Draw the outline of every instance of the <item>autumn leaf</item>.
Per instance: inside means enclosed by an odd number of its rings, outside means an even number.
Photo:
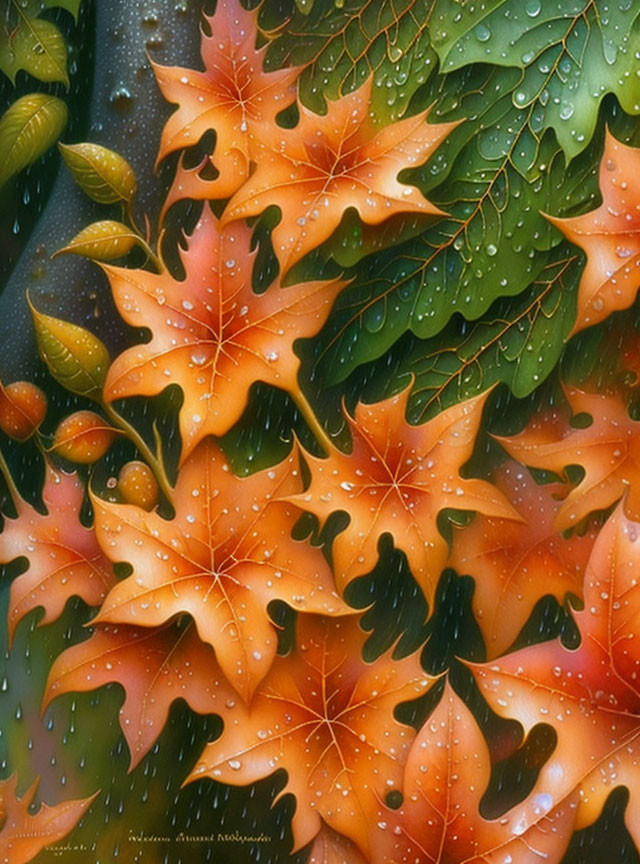
[[[250,250],[251,234],[246,224],[238,222],[223,231],[207,205],[186,249],[181,255],[187,277],[182,282],[169,275],[105,266],[117,307],[129,325],[151,329],[152,341],[129,349],[115,359],[107,375],[104,392],[107,400],[136,395],[154,395],[173,383],[180,385],[185,399],[180,412],[180,428],[183,444],[183,460],[206,435],[222,435],[239,419],[246,405],[250,386],[257,380],[298,392],[297,373],[301,362],[292,349],[295,339],[310,337],[319,330],[344,283],[339,280],[307,282],[282,289],[277,282],[259,296],[251,290],[251,274],[255,253]]]
[[[273,662],[277,648],[276,633],[265,608],[273,600],[283,600],[298,610],[344,616],[352,611],[335,594],[330,570],[319,548],[291,538],[291,531],[301,514],[296,506],[275,499],[298,492],[302,486],[293,453],[278,465],[243,478],[234,476],[217,446],[211,440],[202,443],[181,469],[174,494],[175,518],[170,521],[133,505],[114,504],[93,497],[98,540],[111,560],[130,562],[133,574],[115,587],[107,597],[96,620],[154,627],[183,612],[193,616],[200,638],[214,647],[220,667],[233,686],[247,701]]]
[[[306,864],[367,864],[367,861],[353,842],[329,828],[326,823],[322,823],[320,830],[314,840]]]
[[[405,767],[403,808],[398,811],[382,807],[372,839],[373,864],[404,864],[408,862],[436,862],[440,864],[503,864],[507,862],[530,864],[543,860],[549,864],[560,861],[569,843],[576,814],[577,792],[554,808],[544,796],[527,798],[527,805],[535,816],[524,832],[514,832],[507,816],[491,821],[482,818],[479,809],[482,796],[489,783],[491,768],[489,749],[471,712],[447,682],[441,701],[423,726],[412,745]]]
[[[115,581],[111,565],[99,547],[94,531],[81,523],[79,515],[85,493],[77,475],[56,471],[48,464],[42,496],[48,512],[45,516],[21,499],[16,500],[17,519],[6,518],[4,529],[0,536],[0,562],[7,563],[19,556],[25,556],[29,563],[28,569],[11,583],[8,623],[9,637],[11,641],[18,623],[30,610],[43,606],[45,613],[39,624],[48,624],[61,614],[69,597],[80,596],[89,606],[98,606]]]
[[[360,656],[366,635],[355,618],[332,619],[303,615],[298,618],[297,649],[286,657],[278,656],[241,717],[235,710],[232,723],[226,721],[222,737],[207,745],[189,780],[209,776],[225,784],[246,785],[271,774],[280,767],[286,769],[289,778],[281,794],[292,793],[297,801],[292,823],[295,851],[311,841],[321,829],[322,821],[357,844],[365,855],[369,855],[368,822],[377,812],[379,800],[401,785],[402,768],[415,732],[394,718],[395,705],[421,696],[435,680],[422,671],[417,654],[395,661],[389,652],[368,665]]]
[[[515,519],[521,518],[500,491],[483,480],[462,478],[459,470],[470,459],[488,393],[454,405],[421,426],[412,426],[404,419],[411,386],[394,396],[378,403],[357,405],[354,418],[346,414],[352,438],[352,451],[347,454],[333,447],[328,459],[320,459],[304,451],[311,475],[311,484],[306,491],[289,499],[313,513],[323,522],[334,511],[346,511],[351,518],[348,527],[336,536],[333,546],[334,571],[340,591],[356,577],[371,572],[378,559],[378,540],[385,533],[391,534],[397,547],[406,554],[410,568],[432,609],[436,586],[448,554],[447,544],[437,528],[438,513],[445,508],[476,510],[487,515]]]
[[[59,137],[67,124],[69,116],[67,106],[61,99],[46,93],[29,93],[14,101],[0,118],[0,145],[3,155],[3,159],[0,165],[0,188],[14,175],[35,162]]]
[[[619,394],[589,393],[569,386],[565,390],[573,415],[589,414],[593,421],[585,428],[575,428],[562,421],[562,413],[554,412],[534,419],[524,431],[512,437],[496,437],[511,456],[525,464],[561,475],[568,465],[580,465],[584,470],[584,477],[567,495],[557,513],[554,524],[557,531],[563,531],[578,524],[593,511],[606,509],[627,493],[625,500],[625,511],[630,518],[640,518],[640,424],[629,417],[626,405]]]
[[[606,318],[613,311],[627,308],[633,304],[640,282],[640,150],[620,143],[607,131],[599,175],[602,204],[597,209],[580,216],[564,219],[546,216],[572,242],[580,247],[587,253],[587,263],[579,284],[577,317],[571,335]]]
[[[19,799],[16,795],[17,777],[15,774],[6,780],[0,780],[0,844],[3,864],[25,864],[33,859],[41,850],[65,837],[75,826],[97,795],[84,799],[68,800],[52,806],[43,803],[35,815],[30,812],[37,788],[37,780]]]
[[[43,708],[63,693],[88,691],[112,682],[120,683],[126,692],[120,715],[120,723],[131,753],[130,770],[134,769],[155,742],[167,719],[171,703],[178,698],[184,699],[194,711],[201,713],[219,713],[221,704],[234,702],[234,691],[224,678],[211,647],[199,639],[193,625],[191,621],[185,626],[169,625],[161,628],[99,625],[89,639],[66,650],[56,659],[50,671],[43,702]]]
[[[328,100],[327,114],[318,116],[300,104],[300,123],[293,129],[264,129],[255,144],[256,170],[229,202],[222,218],[222,224],[260,214],[270,205],[278,205],[282,214],[281,221],[272,231],[272,241],[283,275],[303,256],[326,240],[338,226],[345,211],[352,206],[357,210],[363,222],[376,225],[395,214],[410,212],[443,215],[439,209],[427,201],[418,189],[396,180],[400,170],[424,163],[457,123],[430,125],[425,122],[428,110],[380,129],[374,125],[369,115],[372,83],[371,75],[359,89],[335,101]]]
[[[561,506],[560,496],[566,491],[562,484],[536,485],[526,470],[515,462],[507,461],[497,472],[493,482],[524,518],[522,522],[488,517],[478,514],[469,526],[454,531],[453,546],[448,564],[462,574],[471,575],[475,582],[473,609],[484,638],[489,660],[505,652],[517,637],[539,599],[547,595],[555,596],[560,603],[569,592],[581,598],[584,571],[598,530],[593,526],[580,536],[574,534],[568,540],[554,530],[553,522]]]
[[[276,115],[294,100],[298,68],[267,72],[262,69],[266,46],[256,51],[257,11],[248,12],[236,0],[218,2],[214,16],[203,16],[212,35],[202,32],[201,53],[205,68],[203,72],[179,67],[169,67],[153,64],[157,82],[165,98],[179,106],[169,119],[163,130],[158,155],[158,162],[174,151],[197,144],[207,131],[216,130],[216,146],[211,162],[220,174],[214,181],[199,179],[187,189],[181,187],[189,172],[180,164],[164,209],[183,197],[204,198],[226,198],[232,195],[249,176],[250,161],[255,158],[255,142],[270,128],[270,136],[280,132],[275,123]]]
[[[93,200],[101,204],[123,203],[130,206],[137,192],[137,179],[132,166],[118,152],[91,142],[81,142],[72,145],[58,144],[59,150],[77,185]]]
[[[538,723],[551,723],[557,735],[557,746],[540,773],[532,794],[535,800],[546,800],[551,808],[578,785],[581,797],[577,829],[594,821],[613,788],[624,784],[631,792],[625,815],[626,824],[637,845],[640,841],[640,800],[637,792],[640,781],[640,689],[638,684],[640,595],[637,576],[640,565],[640,524],[627,519],[621,502],[597,538],[585,575],[584,610],[574,613],[581,636],[580,648],[570,651],[558,640],[525,648],[489,665],[470,663],[473,674],[490,706],[500,715],[517,719],[527,732]],[[514,812],[512,824],[525,831],[531,822],[531,811],[524,805]]]

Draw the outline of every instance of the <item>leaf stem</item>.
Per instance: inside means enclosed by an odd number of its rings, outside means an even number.
[[[126,204],[124,211],[132,229],[137,236],[137,242],[146,254],[147,258],[159,273],[164,272],[165,268],[161,260],[152,250],[149,244],[148,220],[145,213],[145,219],[147,227],[147,236],[145,237],[137,223],[133,211],[133,199],[129,199]]]
[[[148,259],[156,269],[158,273],[162,273],[165,269],[161,261],[152,250],[142,236],[138,232],[138,243],[145,253]]]
[[[133,230],[141,239],[145,239],[138,225],[133,212],[133,198],[128,198],[125,205],[123,200],[123,214],[128,220]]]
[[[17,512],[17,501],[23,500],[14,480],[4,456],[4,455],[0,449],[0,472],[4,479],[11,497],[13,504]]]
[[[316,416],[311,405],[302,391],[298,386],[295,390],[289,391],[296,404],[307,424],[315,436],[317,441],[328,456],[334,448],[334,446],[329,435],[325,430]]]
[[[167,501],[173,506],[172,496],[173,488],[170,483],[163,463],[152,450],[135,427],[112,407],[111,403],[103,402],[102,406],[109,419],[124,432],[136,447],[152,470]]]

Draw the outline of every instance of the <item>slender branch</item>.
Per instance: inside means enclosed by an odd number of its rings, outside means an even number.
[[[129,199],[126,203],[126,205],[123,201],[123,215],[128,219],[129,223],[135,232],[144,241],[144,236],[138,225],[133,212],[133,199]]]
[[[7,463],[3,454],[0,450],[0,472],[2,475],[8,488],[13,504],[17,511],[17,501],[23,500],[21,495],[16,485]]]
[[[327,455],[335,448],[329,435],[325,430],[316,416],[311,405],[302,391],[299,387],[294,390],[289,391],[296,404],[307,424],[315,436],[318,442]]]
[[[154,453],[141,435],[129,421],[116,411],[110,403],[104,402],[102,406],[109,419],[126,434],[138,450],[152,470],[164,495],[169,503],[173,505],[172,497],[173,488],[169,480],[162,460]]]

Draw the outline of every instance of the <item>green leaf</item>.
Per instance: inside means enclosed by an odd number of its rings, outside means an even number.
[[[549,260],[526,291],[517,298],[500,298],[482,319],[471,324],[457,315],[438,336],[424,341],[406,333],[383,358],[355,373],[349,389],[361,389],[364,382],[368,400],[383,398],[407,385],[413,376],[414,382],[409,404],[409,419],[413,422],[423,422],[450,406],[485,391],[497,383],[505,383],[516,397],[522,398],[530,394],[546,379],[556,366],[575,318],[577,291],[583,259],[567,244],[552,252]],[[342,376],[340,370],[326,362],[316,371],[321,381],[329,381]]]
[[[91,224],[78,233],[67,245],[56,252],[53,257],[65,253],[79,254],[97,261],[106,261],[121,257],[127,254],[135,245],[141,241],[140,237],[124,224],[113,220],[104,220]]]
[[[18,26],[8,39],[0,38],[0,68],[14,84],[17,71],[23,70],[43,82],[62,81],[68,88],[69,82],[67,71],[67,47],[63,36],[59,29],[49,21],[29,18],[23,15]]]
[[[500,300],[485,318],[472,326],[459,320],[435,339],[427,342],[416,340],[406,359],[407,370],[416,376],[409,409],[415,422],[422,421],[451,405],[485,391],[496,383],[506,383],[516,398],[527,397],[546,379],[556,366],[575,318],[577,291],[581,268],[581,258],[568,247],[563,247],[553,261],[545,266],[530,288],[514,301]]]
[[[65,103],[55,97],[46,94],[34,93],[22,97],[12,104],[0,120],[0,150],[2,157],[0,164],[0,187],[13,175],[32,163],[56,141],[67,123],[68,113]]]
[[[300,76],[299,91],[302,101],[315,112],[324,113],[326,98],[332,99],[358,88],[373,71],[375,84],[372,99],[372,114],[375,120],[386,123],[396,120],[404,114],[415,91],[427,81],[438,64],[427,30],[432,0],[395,0],[391,3],[374,0],[345,0],[339,3],[323,1],[312,4],[307,0],[307,7],[302,10],[299,1],[293,16],[270,43],[267,55],[267,68],[279,68],[285,65],[300,65],[305,67]],[[273,30],[280,22],[277,17],[269,19],[270,5],[266,3],[260,20],[265,30]]]
[[[431,25],[433,41],[445,73],[475,62],[518,67],[524,71],[521,82],[513,95],[514,105],[520,109],[536,104],[541,131],[553,127],[567,156],[572,159],[587,146],[594,132],[600,103],[607,93],[615,94],[624,110],[633,115],[640,115],[640,79],[638,72],[637,44],[640,37],[640,4],[627,0],[612,3],[607,0],[491,0],[482,4],[462,4],[453,0],[436,0]]]
[[[59,145],[62,155],[76,182],[88,196],[99,203],[109,204],[121,201],[129,203],[136,193],[137,183],[133,169],[124,158],[115,152],[96,144],[86,142],[72,145]]]
[[[72,323],[46,315],[37,311],[29,301],[35,329],[37,345],[41,356],[53,377],[61,384],[73,393],[101,402],[104,381],[110,361],[108,352],[104,344],[88,330]]]
[[[44,0],[44,8],[54,8],[58,7],[66,10],[72,14],[75,20],[78,18],[79,10],[82,0]]]
[[[353,369],[382,355],[408,328],[422,339],[436,335],[456,312],[471,321],[484,314],[498,297],[518,295],[530,284],[547,259],[547,251],[563,239],[539,213],[552,207],[574,212],[577,207],[589,208],[598,192],[593,157],[577,160],[568,167],[554,137],[547,133],[540,141],[531,130],[534,106],[518,111],[510,99],[519,74],[516,70],[486,69],[483,78],[476,67],[448,77],[433,118],[452,120],[467,116],[468,120],[455,129],[424,168],[414,171],[412,179],[436,205],[451,215],[417,237],[385,251],[365,257],[357,266],[354,281],[339,297],[330,318],[320,336],[321,352],[332,357],[332,380],[345,379]],[[385,234],[365,230],[353,241],[363,247],[356,251],[366,254]],[[594,151],[601,146],[600,137],[593,145]]]

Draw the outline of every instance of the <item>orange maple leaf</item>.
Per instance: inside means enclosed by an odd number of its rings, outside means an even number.
[[[443,697],[416,737],[406,762],[403,788],[404,804],[401,810],[381,809],[372,836],[373,864],[405,864],[409,862],[432,862],[436,864],[500,864],[504,862],[532,862],[543,860],[552,864],[559,863],[570,841],[575,820],[578,795],[574,793],[556,807],[548,806],[545,798],[527,800],[530,810],[537,815],[523,832],[514,831],[508,815],[490,821],[483,818],[479,810],[482,796],[489,783],[491,768],[489,749],[471,712],[447,682]]]
[[[289,777],[281,795],[290,792],[297,798],[292,824],[295,851],[311,841],[321,829],[322,821],[357,844],[368,856],[368,822],[378,810],[379,800],[400,787],[404,762],[415,731],[394,718],[394,708],[401,702],[419,698],[436,679],[424,674],[417,654],[395,661],[389,651],[370,664],[363,661],[361,651],[366,635],[355,618],[332,619],[303,615],[298,618],[297,649],[286,657],[279,656],[256,692],[250,706],[233,711],[233,722],[226,722],[222,736],[207,746],[189,779],[209,776],[221,782],[237,785],[252,783],[284,767]]]
[[[275,116],[295,99],[295,83],[299,72],[297,68],[266,72],[262,69],[266,46],[256,51],[257,11],[248,12],[235,0],[220,1],[213,16],[204,16],[211,34],[202,33],[201,52],[205,68],[203,72],[179,67],[166,67],[152,63],[160,89],[167,100],[179,106],[169,119],[163,130],[159,149],[158,162],[174,151],[196,144],[208,130],[215,130],[216,142],[213,159],[207,157],[220,174],[213,180],[204,180],[199,175],[180,166],[164,207],[165,212],[172,203],[185,197],[202,198],[227,198],[239,188],[249,175],[250,162],[254,157],[254,140],[262,137],[264,127],[275,126]]]
[[[275,658],[277,647],[276,631],[265,609],[271,600],[281,599],[298,610],[337,615],[353,613],[335,593],[330,569],[319,547],[291,538],[291,530],[301,514],[295,505],[274,499],[298,492],[302,486],[293,454],[277,465],[241,479],[233,475],[218,447],[210,440],[202,443],[181,469],[174,494],[175,518],[170,521],[133,505],[114,504],[93,497],[97,538],[111,560],[130,562],[133,575],[116,585],[106,599],[96,620],[154,627],[185,611],[194,618],[200,638],[212,645],[225,676],[247,701]]]
[[[58,656],[50,671],[43,701],[43,709],[55,698],[65,693],[88,691],[116,681],[125,689],[125,698],[120,713],[120,723],[130,750],[130,771],[136,767],[158,737],[166,721],[171,703],[178,698],[184,699],[194,711],[201,713],[220,713],[220,703],[233,703],[235,694],[224,678],[211,647],[198,639],[193,622],[179,628],[174,623],[161,628],[99,625],[89,639],[68,649]]]
[[[568,465],[579,465],[585,470],[584,478],[567,495],[557,513],[554,524],[557,531],[562,531],[578,524],[593,511],[607,508],[627,493],[625,500],[625,511],[631,518],[640,518],[640,423],[631,419],[621,396],[586,392],[569,386],[565,391],[573,415],[587,414],[592,417],[592,424],[585,428],[574,428],[563,421],[557,412],[536,417],[522,433],[511,437],[496,437],[508,453],[523,464],[561,474]]]
[[[0,539],[0,563],[7,563],[19,556],[25,556],[29,563],[29,568],[12,582],[9,602],[8,631],[10,643],[18,623],[28,612],[40,606],[44,607],[45,613],[39,624],[48,624],[61,614],[68,599],[79,595],[89,606],[98,606],[114,583],[115,577],[110,563],[100,548],[93,530],[82,525],[79,515],[85,493],[77,475],[56,471],[47,463],[45,484],[41,495],[48,511],[45,516],[21,499],[16,500],[17,519],[7,518]]]
[[[366,224],[378,224],[395,214],[410,212],[443,215],[441,211],[425,199],[418,189],[398,181],[397,176],[402,169],[416,166],[425,162],[456,123],[432,125],[425,122],[428,110],[380,129],[370,118],[370,99],[373,75],[359,89],[335,101],[328,100],[326,115],[316,115],[300,104],[300,123],[290,130],[273,127],[261,131],[261,140],[254,141],[256,170],[229,202],[222,218],[223,223],[260,214],[270,205],[278,205],[282,214],[281,221],[273,230],[272,239],[282,276],[301,258],[328,238],[338,226],[345,211],[353,206]]]
[[[324,821],[312,844],[306,864],[369,864],[354,842],[329,828]]]
[[[571,242],[581,247],[587,253],[587,263],[579,284],[577,317],[571,335],[600,322],[615,310],[628,308],[634,302],[640,281],[640,150],[620,143],[607,130],[599,177],[603,202],[599,208],[577,217],[564,219],[546,216]]]
[[[179,415],[183,446],[183,460],[206,435],[222,435],[239,419],[246,405],[250,386],[258,380],[298,393],[297,373],[301,362],[292,349],[295,339],[312,337],[323,324],[344,282],[339,280],[307,282],[282,289],[277,283],[258,296],[251,289],[251,274],[255,254],[250,251],[251,231],[241,221],[222,231],[207,204],[191,237],[188,249],[181,255],[186,274],[185,281],[174,280],[169,274],[105,266],[116,305],[129,325],[150,328],[152,340],[127,350],[112,363],[105,382],[105,398],[110,401],[127,396],[156,394],[172,383],[180,385],[185,399]]]
[[[354,419],[346,414],[352,437],[352,451],[347,454],[333,447],[328,458],[320,459],[304,451],[311,475],[311,484],[306,491],[289,499],[315,514],[323,522],[334,511],[346,511],[351,518],[348,527],[336,536],[333,546],[334,571],[341,592],[355,577],[371,572],[378,559],[378,540],[385,533],[392,534],[396,546],[406,554],[412,572],[432,609],[435,589],[448,555],[447,543],[436,527],[438,514],[444,508],[476,510],[489,515],[518,520],[522,518],[498,489],[481,479],[466,479],[460,476],[460,469],[471,457],[487,394],[456,404],[421,426],[412,426],[404,419],[411,385],[400,393],[379,403],[356,405]]]
[[[88,798],[64,801],[53,806],[42,804],[34,815],[29,811],[35,796],[38,780],[18,799],[16,795],[17,778],[15,774],[6,780],[0,780],[0,847],[3,864],[25,864],[33,859],[44,848],[62,839],[72,830],[88,808],[98,793]]]
[[[517,719],[527,732],[538,723],[552,723],[557,735],[557,747],[541,770],[532,793],[534,799],[555,806],[578,786],[581,797],[576,826],[577,830],[594,821],[612,790],[619,785],[626,786],[631,794],[625,813],[626,824],[637,845],[640,841],[640,691],[638,672],[640,665],[639,631],[640,619],[640,524],[626,518],[622,502],[604,525],[595,543],[585,576],[584,611],[574,613],[582,640],[577,650],[567,650],[559,639],[524,649],[487,664],[469,664],[486,700],[499,715]],[[513,809],[510,823],[519,830],[526,831],[534,815],[526,803]]]
[[[469,526],[454,531],[453,544],[448,564],[461,574],[471,575],[475,582],[473,609],[484,638],[489,659],[498,656],[509,648],[526,622],[537,601],[544,596],[552,595],[562,602],[569,592],[581,597],[584,571],[598,530],[593,526],[584,534],[566,539],[553,528],[554,520],[561,506],[560,496],[567,488],[557,483],[536,485],[526,470],[518,463],[507,461],[497,473],[493,481],[523,516],[524,522],[488,517],[478,514]]]

